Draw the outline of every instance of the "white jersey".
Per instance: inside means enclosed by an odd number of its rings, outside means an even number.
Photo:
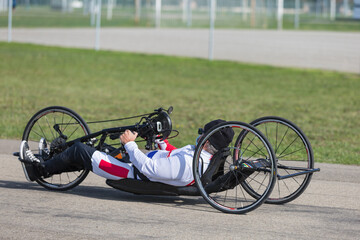
[[[151,181],[164,183],[175,186],[185,186],[193,184],[194,182],[192,167],[193,158],[195,150],[195,146],[189,145],[179,149],[177,149],[171,145],[166,141],[157,144],[161,150],[153,151],[145,154],[140,150],[135,142],[129,142],[124,146],[130,157],[131,164],[124,163],[103,152],[97,151],[94,152],[91,159],[92,163],[92,171],[98,175],[110,179],[117,180],[125,178],[134,178],[134,170],[132,164]],[[200,167],[207,169],[212,155],[209,153],[203,150],[201,154],[202,163]]]
[[[147,177],[151,181],[160,182],[171,185],[178,186],[184,186],[193,184],[194,180],[192,170],[193,158],[195,150],[195,146],[189,145],[179,149],[175,149],[171,151],[165,150],[152,151],[146,155],[140,150],[135,142],[130,142],[125,145],[125,148],[130,156],[130,160],[139,171]],[[203,162],[202,165],[205,170],[208,166],[212,155],[206,151],[202,151],[201,156]]]

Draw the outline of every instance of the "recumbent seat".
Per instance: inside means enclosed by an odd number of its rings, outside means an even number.
[[[179,187],[157,182],[146,181],[127,178],[129,179],[113,180],[107,179],[105,183],[112,187],[123,191],[141,195],[158,195],[177,196],[181,195],[198,196],[200,195],[200,193],[195,185]],[[207,169],[201,178],[201,180],[207,192],[212,192],[225,190],[236,186],[235,179],[236,177],[230,172],[224,175],[224,164],[226,159],[231,153],[229,148],[225,148],[220,150],[213,156]],[[242,175],[237,177],[242,178]]]

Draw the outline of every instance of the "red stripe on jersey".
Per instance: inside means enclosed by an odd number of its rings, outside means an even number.
[[[192,181],[192,182],[185,186],[190,186],[194,184],[195,182],[195,180]]]
[[[166,144],[166,149],[164,150],[170,151],[170,152],[177,149],[177,148],[170,144],[169,144],[168,140],[164,140],[164,141]]]
[[[99,166],[99,168],[108,173],[115,176],[123,178],[127,178],[129,171],[128,169],[112,164],[104,160],[101,160]]]

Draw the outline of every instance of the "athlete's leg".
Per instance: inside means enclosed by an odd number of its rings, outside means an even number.
[[[49,175],[61,173],[66,171],[70,171],[86,169],[92,171],[96,174],[105,178],[110,179],[116,180],[126,178],[134,178],[134,172],[133,168],[131,164],[124,163],[103,152],[98,151],[94,148],[79,142],[77,142],[63,152],[57,155],[49,160],[44,162],[42,165],[44,169],[44,176]]]
[[[134,178],[134,170],[132,164],[125,163],[120,161],[113,157],[103,152],[97,151],[95,151],[92,156],[91,159],[92,167],[92,171],[96,174],[100,176],[108,179],[117,180],[125,178]]]
[[[42,164],[46,173],[50,175],[60,173],[71,170],[81,170],[83,169],[92,170],[91,161],[91,157],[96,150],[96,149],[82,143],[77,142],[61,153],[50,159],[46,161]]]

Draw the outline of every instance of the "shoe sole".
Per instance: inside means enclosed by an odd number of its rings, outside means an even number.
[[[20,148],[19,154],[20,154],[19,160],[21,163],[24,173],[25,177],[26,177],[27,181],[31,182],[34,181],[30,179],[27,168],[30,167],[32,167],[32,165],[24,163],[22,160],[24,160],[24,150],[23,152],[24,146],[26,142],[24,139],[21,143]],[[29,166],[26,166],[27,165]]]

